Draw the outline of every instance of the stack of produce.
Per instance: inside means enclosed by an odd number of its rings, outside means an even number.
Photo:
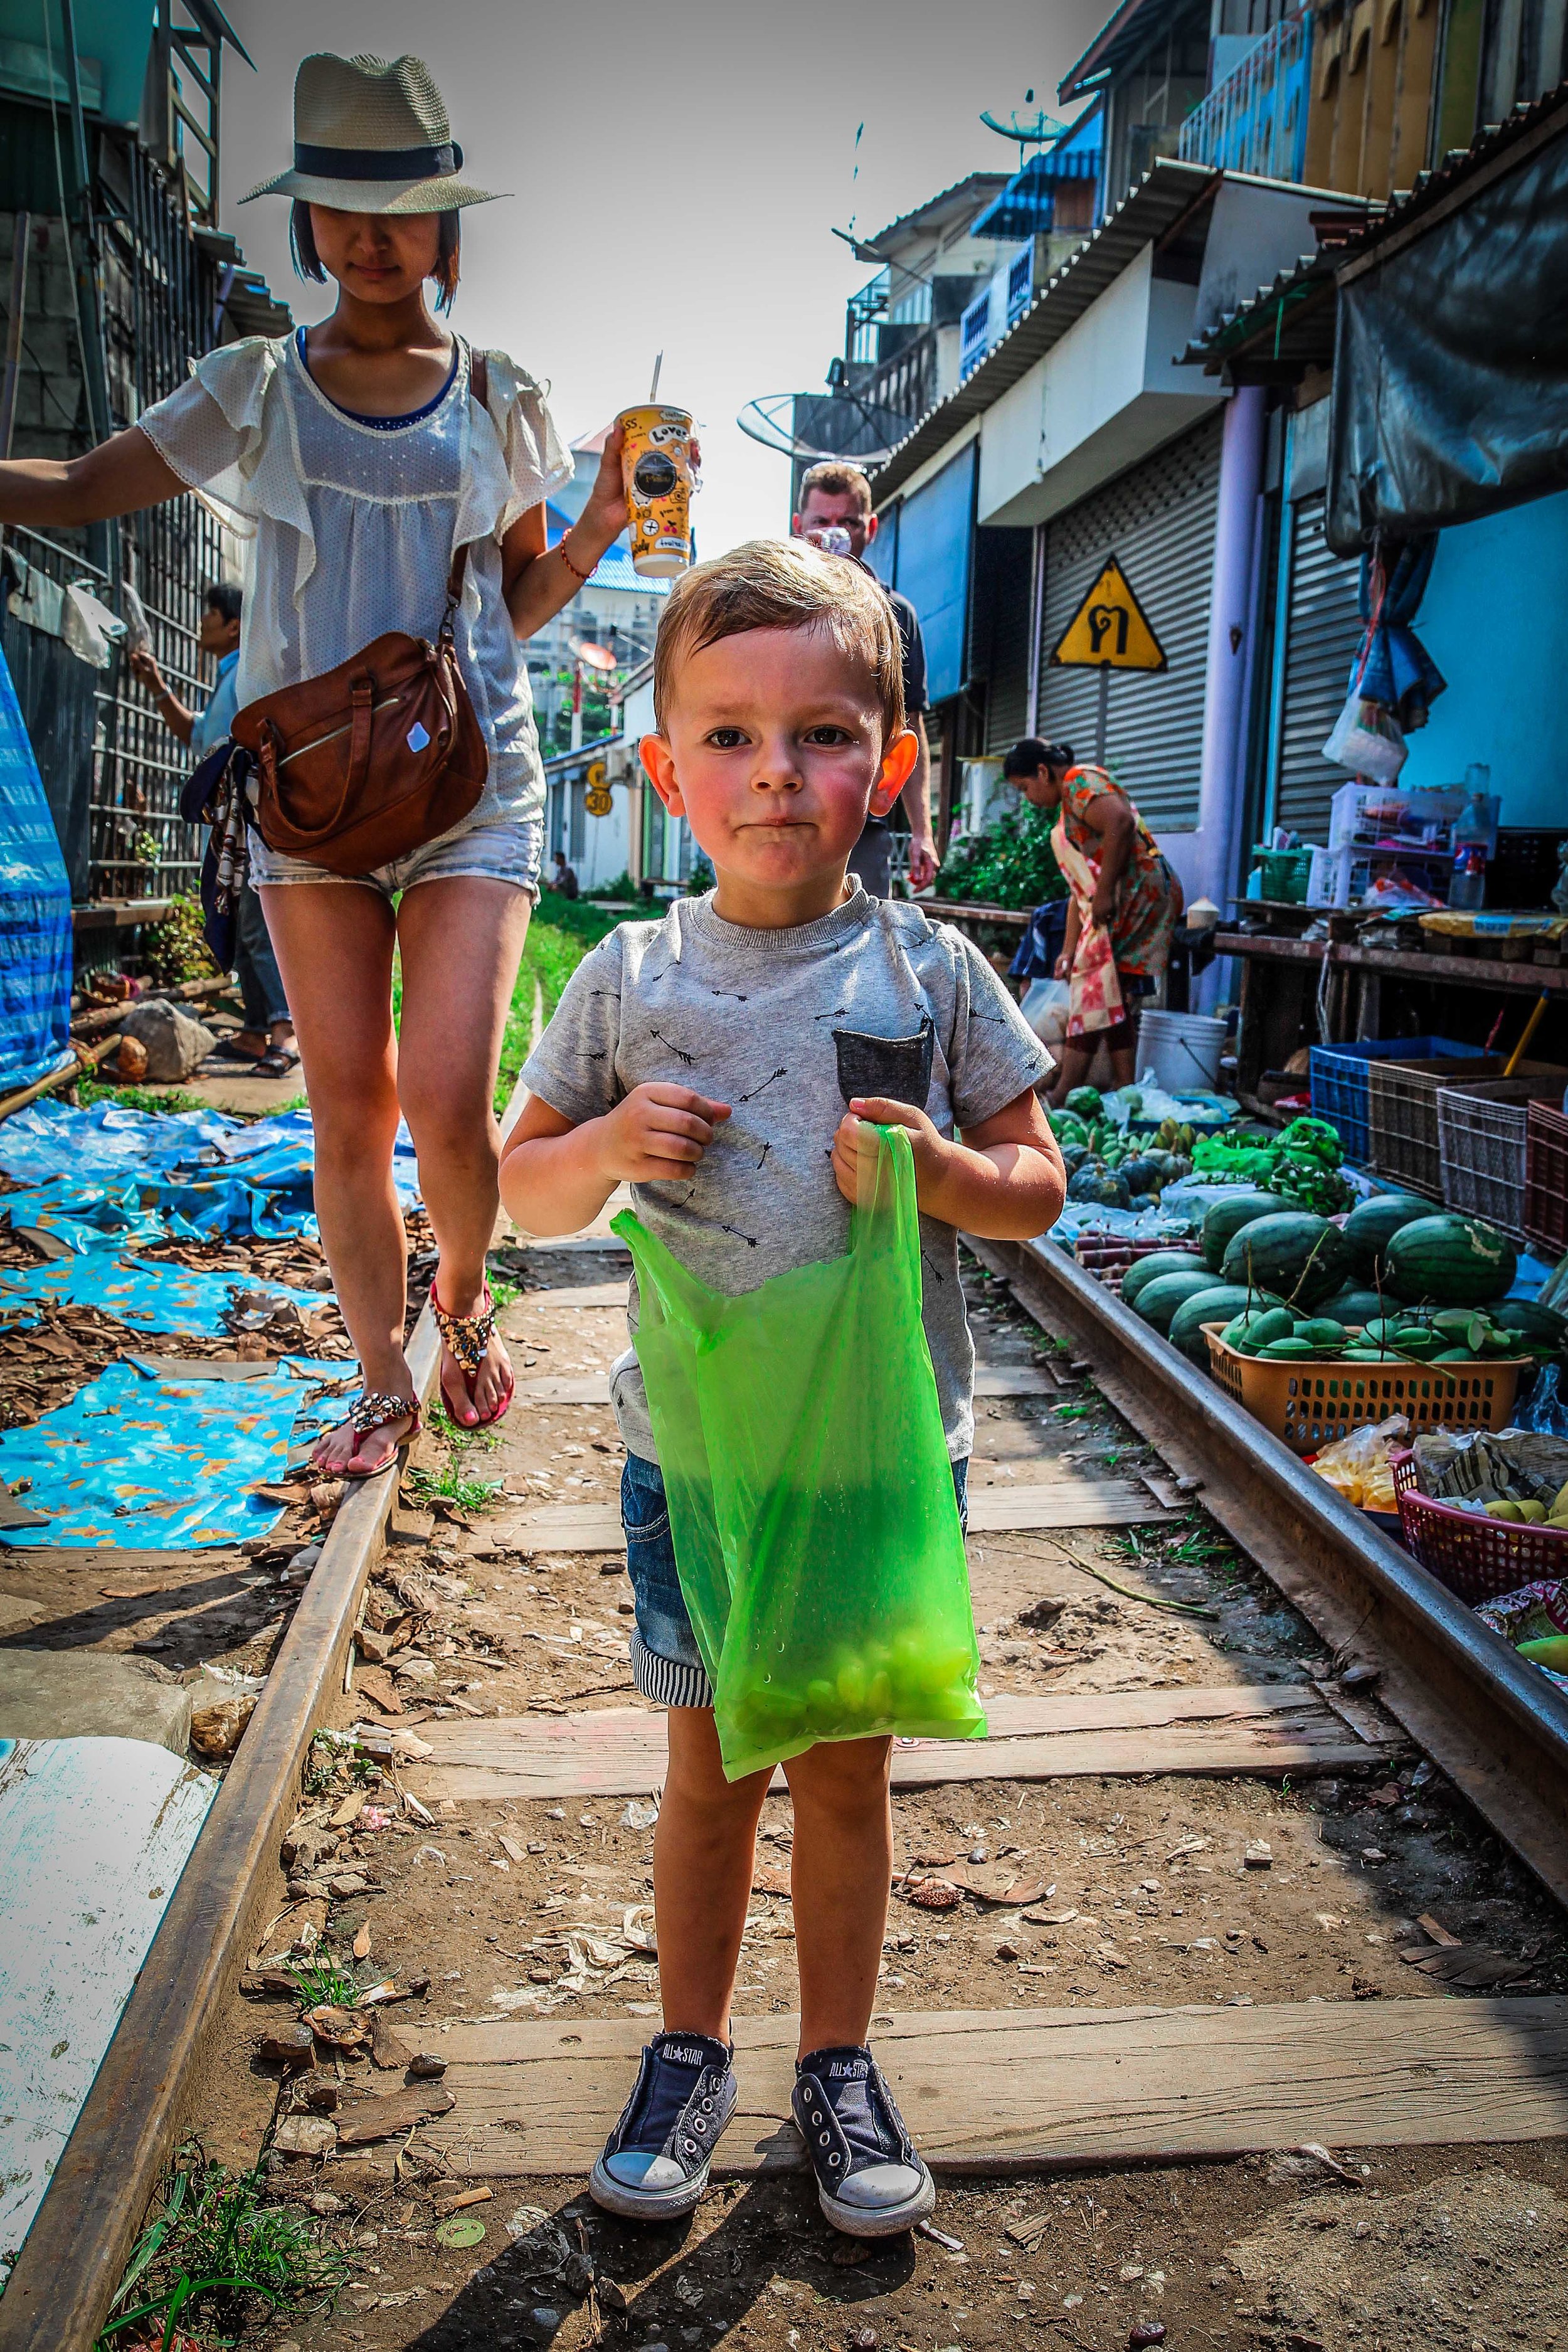
[[[1194,1149],[1194,1174],[1206,1183],[1231,1182],[1268,1190],[1281,1200],[1324,1216],[1346,1210],[1353,1195],[1340,1171],[1343,1157],[1337,1130],[1325,1120],[1303,1116],[1277,1134],[1257,1130],[1227,1130],[1224,1135],[1201,1139]]]
[[[1099,1089],[1086,1086],[1071,1090],[1063,1107],[1047,1114],[1068,1174],[1068,1201],[1126,1210],[1138,1202],[1156,1202],[1164,1187],[1192,1174],[1193,1128],[1166,1118],[1152,1136],[1135,1136],[1110,1118]]]

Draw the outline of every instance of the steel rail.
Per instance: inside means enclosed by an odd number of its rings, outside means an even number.
[[[311,1738],[336,1706],[363,1593],[384,1544],[401,1475],[401,1460],[353,1487],[341,1505],[237,1752],[148,1952],[104,2058],[0,2297],[0,2352],[92,2352],[123,2275],[127,2257],[172,2154],[218,2021],[266,1906],[281,1892],[280,1840],[296,1811]],[[410,1338],[406,1353],[416,1394],[427,1402],[439,1372],[440,1343],[427,1301]],[[504,1139],[527,1097],[520,1076],[500,1121]],[[542,1030],[542,990],[534,980],[530,1051]]]
[[[280,1892],[279,1844],[298,1805],[310,1742],[342,1693],[344,1663],[366,1580],[381,1551],[400,1475],[396,1465],[352,1487],[337,1514],[226,1776],[204,1824],[0,2299],[0,2352],[90,2352],[122,2277],[128,2253],[177,2141],[186,2099],[263,1912]],[[408,1344],[410,1370],[422,1400],[428,1395],[439,1367],[439,1345],[427,1305]]]
[[[1468,1606],[1358,1511],[1055,1244],[977,1242],[965,1236],[967,1247],[994,1272],[1006,1276],[1016,1301],[1045,1326],[1070,1333],[1106,1397],[1192,1486],[1195,1497],[1307,1619],[1340,1660],[1363,1662],[1378,1669],[1377,1698],[1560,1902],[1568,1902],[1568,1697],[1478,1619]]]

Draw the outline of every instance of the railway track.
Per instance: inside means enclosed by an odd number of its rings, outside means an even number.
[[[1108,1402],[1157,1450],[1180,1483],[1308,1621],[1341,1664],[1365,1667],[1384,1706],[1558,1901],[1568,1900],[1568,1702],[1414,1564],[1052,1244],[970,1244],[973,1254],[1046,1330],[1064,1336]],[[310,1739],[341,1696],[344,1663],[362,1595],[384,1542],[395,1483],[390,1475],[356,1491],[340,1511],[249,1727],[165,1918],[0,2304],[0,2352],[89,2352],[121,2277],[125,2258],[205,2075],[217,2019],[242,1967],[255,1927],[279,1890],[278,1843],[295,1810]],[[428,1313],[417,1327],[411,1359],[426,1394],[437,1367]]]

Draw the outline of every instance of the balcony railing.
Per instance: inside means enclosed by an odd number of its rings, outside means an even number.
[[[988,280],[983,291],[962,314],[960,341],[960,378],[967,377],[984,356],[990,342],[990,322],[992,287]]]
[[[1310,14],[1303,10],[1281,19],[1205,98],[1181,126],[1177,151],[1182,160],[1296,183],[1302,180],[1305,161],[1311,37]]]

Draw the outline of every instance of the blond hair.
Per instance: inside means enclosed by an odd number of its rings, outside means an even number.
[[[795,540],[754,540],[691,569],[679,579],[659,622],[654,661],[654,702],[658,726],[665,731],[679,669],[693,654],[731,637],[760,629],[823,630],[847,659],[861,666],[872,681],[884,722],[884,747],[906,727],[901,642],[889,599],[876,577],[847,558],[822,553],[805,541]]]
[[[853,495],[857,501],[858,512],[869,515],[873,503],[868,478],[861,469],[845,461],[823,460],[810,467],[801,478],[796,511],[804,514],[811,494],[818,490],[832,496]]]

